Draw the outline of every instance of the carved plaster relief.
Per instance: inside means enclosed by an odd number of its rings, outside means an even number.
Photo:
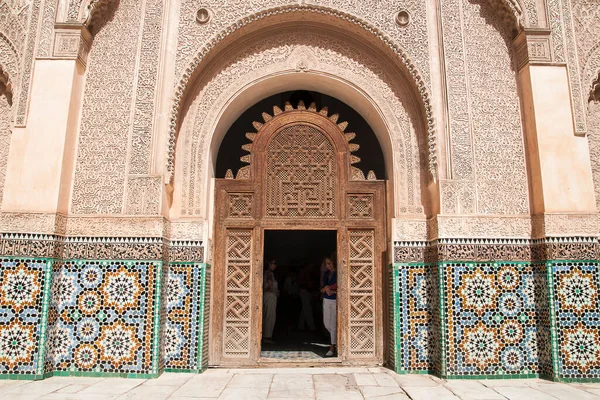
[[[128,172],[127,196],[125,214],[159,214],[162,191],[162,176],[148,176],[151,172],[151,166],[155,120],[156,89],[159,76],[160,53],[163,15],[163,0],[147,0],[145,3],[142,35],[138,50],[139,52],[135,99],[135,108],[130,135],[129,156],[127,166]],[[130,206],[136,204],[135,208]],[[148,175],[143,177],[139,175]]]
[[[220,32],[236,21],[246,19],[248,23],[254,16],[268,9],[278,10],[286,6],[297,5],[313,6],[327,8],[356,17],[357,29],[360,18],[377,29],[390,35],[390,38],[404,49],[410,49],[410,58],[421,72],[425,81],[429,82],[429,65],[426,24],[426,11],[425,2],[418,0],[308,0],[302,2],[286,0],[252,0],[246,1],[232,0],[228,1],[212,0],[205,1],[195,0],[182,0],[180,16],[179,47],[176,76],[180,77],[199,49],[209,41],[215,32]],[[401,29],[396,25],[395,18],[396,13],[402,9],[407,10],[411,17],[411,23],[405,29]],[[211,10],[211,19],[207,25],[199,25],[196,20],[196,11],[202,7]],[[501,1],[514,2],[513,0],[497,0]]]
[[[527,238],[531,237],[531,218],[528,216],[511,216],[497,217],[475,216],[445,216],[439,215],[437,219],[438,238]]]
[[[491,7],[487,7],[484,3],[468,0],[464,2],[465,12],[465,36],[469,95],[477,186],[477,211],[481,214],[525,214],[529,212],[528,191],[519,98],[510,47],[512,31],[495,19],[496,15]]]
[[[589,125],[588,140],[590,152],[590,159],[594,184],[597,210],[598,208],[600,210],[600,101],[591,101],[588,105],[588,119]]]
[[[532,217],[532,238],[557,237],[573,236],[588,237],[596,237],[599,235],[598,214],[594,213],[584,214],[572,214],[546,213],[542,215],[537,215]]]
[[[548,64],[552,63],[552,56],[550,30],[541,30],[527,29],[522,31],[513,42],[514,48],[514,55],[516,63],[516,69],[519,70],[529,64],[539,64],[543,63]]]
[[[588,139],[597,206],[600,210],[600,105],[598,101],[600,97],[600,90],[596,86],[600,80],[600,8],[597,1],[591,0],[573,0],[573,20],[577,45],[577,52],[587,106]],[[597,91],[598,97],[594,96]]]
[[[536,27],[543,26],[545,21],[539,19],[539,14],[538,10],[540,1],[536,0],[523,0],[524,5],[526,12],[525,11],[526,16],[526,20],[525,25],[532,28]],[[541,6],[544,7],[543,1]]]
[[[519,101],[510,48],[513,30],[490,5],[476,0],[442,0],[442,17],[448,88],[448,101],[452,158],[452,169],[454,181],[441,182],[442,196],[442,214],[523,214],[528,213],[528,194]]]
[[[15,91],[19,88],[14,86],[19,80],[19,57],[15,48],[11,46],[11,43],[0,33],[0,72],[3,89],[1,94],[8,93],[11,98],[11,104],[13,99],[17,97]]]
[[[54,37],[54,26],[56,21],[58,0],[46,0],[43,7],[41,26],[36,55],[37,58],[46,58],[51,57],[52,53]]]
[[[389,15],[382,11],[382,7],[394,5],[394,2],[367,1],[346,3],[346,1],[328,2],[325,6],[319,3],[314,5],[302,3],[282,6],[285,2],[251,1],[230,7],[231,3],[219,3],[221,7],[228,8],[221,13],[212,12],[210,22],[201,26],[207,31],[200,31],[193,16],[199,5],[196,0],[182,4],[178,53],[182,55],[177,63],[181,76],[175,92],[175,99],[171,116],[167,165],[167,180],[170,180],[174,169],[174,156],[179,113],[184,94],[188,89],[189,80],[209,51],[231,34],[253,22],[260,27],[261,23],[276,15],[275,22],[282,23],[282,19],[294,14],[311,13],[318,17],[328,17],[332,26],[353,23],[352,31],[358,35],[375,41],[383,47],[396,53],[397,58],[405,67],[414,80],[422,99],[427,117],[429,170],[432,176],[436,178],[437,155],[435,130],[431,107],[429,91],[428,52],[424,3],[416,0],[402,2],[403,7],[409,9],[414,24],[409,24],[410,29],[399,31],[394,19],[395,11]],[[361,11],[360,15],[369,15],[379,18],[387,24],[385,31],[399,38],[397,43],[385,34],[383,29],[345,11],[339,11],[349,7],[358,7]],[[218,25],[216,21],[227,27],[207,42],[212,27]],[[402,48],[408,48],[418,53],[417,61],[413,62]],[[235,23],[228,25],[238,13],[240,18]],[[402,42],[401,37],[410,40],[408,44]],[[188,58],[188,63],[179,60]],[[264,7],[280,5],[270,9]],[[326,7],[335,6],[335,9]],[[222,14],[224,19],[220,20]],[[184,65],[188,66],[183,70]]]
[[[425,139],[419,123],[414,99],[407,98],[406,90],[399,86],[377,62],[371,59],[368,51],[356,48],[344,41],[316,34],[299,36],[294,33],[286,34],[280,33],[277,37],[261,40],[256,46],[248,45],[241,54],[229,61],[210,81],[199,84],[200,88],[182,125],[177,153],[178,167],[176,187],[181,187],[181,215],[202,215],[205,208],[207,179],[206,164],[212,136],[222,105],[227,103],[232,93],[237,93],[249,83],[274,73],[295,71],[300,61],[311,73],[332,75],[353,83],[366,92],[377,104],[388,121],[394,151],[395,181],[400,182],[395,191],[395,202],[407,212],[422,213],[420,172],[424,167],[418,153]]]
[[[134,81],[138,41],[131,38],[139,38],[141,12],[139,2],[134,0],[122,0],[112,20],[97,34],[91,51],[82,112],[73,196],[71,211],[76,214],[118,214],[122,213],[127,157],[128,135],[132,122],[132,108],[134,96]]]
[[[125,213],[131,215],[157,215],[160,211],[160,204],[162,184],[162,176],[129,176],[127,182],[127,201],[125,209]]]
[[[29,2],[22,1],[24,7],[21,12],[27,12],[29,17],[27,20],[27,37],[23,42],[23,48],[21,60],[21,70],[18,96],[15,102],[16,106],[16,113],[15,126],[24,127],[26,123],[29,104],[30,87],[38,29],[38,24],[40,16],[40,7],[43,0],[33,0]]]
[[[6,95],[0,94],[0,205],[2,204],[4,184],[8,158],[8,153],[10,148],[11,128],[11,109]]]
[[[567,66],[570,84],[572,104],[574,116],[575,134],[584,134],[587,130],[587,126],[580,68],[578,57],[578,50],[574,30],[574,16],[572,13],[572,5],[571,0],[548,0],[548,7],[550,24],[552,31],[552,36],[554,59],[555,62],[566,62]],[[597,8],[597,4],[593,7]]]
[[[577,46],[577,52],[584,90],[584,96],[587,97],[590,86],[600,72],[600,7],[597,1],[591,0],[573,0],[573,17]],[[590,127],[590,134],[592,130]]]
[[[15,49],[20,54],[22,54],[24,45],[27,35],[27,22],[29,14],[29,8],[24,0],[22,1],[14,1],[0,0],[0,32],[4,37]]]

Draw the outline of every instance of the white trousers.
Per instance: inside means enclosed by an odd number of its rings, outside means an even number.
[[[273,292],[264,292],[263,297],[263,337],[268,338],[272,338],[272,336],[276,320],[277,295]]]
[[[329,331],[332,345],[336,345],[337,341],[337,321],[336,304],[336,300],[332,299],[323,298],[323,320],[325,328]]]

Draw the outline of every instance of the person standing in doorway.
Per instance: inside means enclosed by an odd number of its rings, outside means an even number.
[[[269,263],[264,273],[263,282],[263,342],[267,344],[273,344],[274,342],[272,338],[276,320],[276,313],[278,294],[279,296],[278,284],[275,278],[274,272],[277,266],[276,262],[273,258]]]
[[[324,261],[327,270],[323,275],[321,291],[323,294],[323,319],[324,325],[330,334],[331,345],[329,350],[325,356],[330,357],[336,355],[337,351],[336,347],[337,341],[337,321],[336,304],[337,282],[337,273],[336,266],[331,257],[326,257]]]

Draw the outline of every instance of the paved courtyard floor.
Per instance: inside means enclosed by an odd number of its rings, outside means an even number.
[[[283,399],[351,400],[374,399],[382,400],[397,399],[422,399],[445,400],[449,399],[498,400],[506,399],[523,400],[561,399],[574,400],[600,399],[600,384],[570,384],[554,383],[538,379],[524,380],[457,380],[447,381],[426,375],[398,375],[384,368],[284,368],[278,369],[221,369],[209,370],[199,375],[166,373],[154,380],[138,380],[134,379],[55,377],[36,382],[0,380],[0,400],[55,399],[81,399],[90,400],[123,399],[173,400],[212,399],[244,400]]]

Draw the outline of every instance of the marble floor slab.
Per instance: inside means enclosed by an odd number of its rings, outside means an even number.
[[[210,369],[201,374],[165,373],[158,378],[146,380],[140,379],[57,377],[35,382],[0,380],[0,400],[38,400],[120,400],[133,399],[156,400],[222,400],[226,399],[245,400],[265,400],[269,399],[288,400],[409,400],[451,400],[554,400],[558,399],[575,400],[600,400],[600,383],[557,383],[538,379],[500,380],[444,380],[430,375],[399,375],[382,367],[370,368],[291,368],[269,369]]]

